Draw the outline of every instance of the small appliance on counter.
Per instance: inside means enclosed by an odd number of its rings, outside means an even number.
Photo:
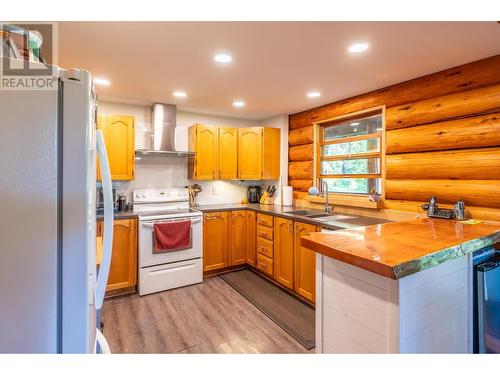
[[[247,197],[249,203],[259,203],[261,196],[261,190],[260,186],[256,185],[252,185],[248,187]]]

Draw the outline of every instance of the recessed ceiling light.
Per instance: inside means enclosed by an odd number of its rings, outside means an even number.
[[[107,86],[110,85],[110,81],[108,79],[102,78],[94,78],[93,82],[97,85]]]
[[[354,126],[358,126],[359,124],[359,122],[354,122],[350,124],[350,125],[354,127]]]
[[[240,100],[237,100],[233,102],[233,106],[236,107],[240,108],[245,106],[245,102]]]
[[[228,54],[217,54],[214,56],[214,60],[217,62],[222,63],[228,63],[232,61],[232,56]]]
[[[312,98],[320,97],[321,96],[320,92],[314,91],[307,93],[307,97]]]
[[[350,46],[349,47],[348,49],[350,53],[357,53],[362,52],[368,49],[369,46],[368,43],[364,42],[359,42],[361,43],[356,43]]]
[[[184,98],[187,96],[186,92],[180,91],[177,91],[173,92],[173,94],[175,97]]]

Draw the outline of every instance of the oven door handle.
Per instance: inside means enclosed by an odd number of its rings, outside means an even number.
[[[158,220],[160,221],[148,222],[142,222],[140,223],[140,227],[151,228],[157,223],[164,223],[173,222],[188,221],[186,220]],[[202,221],[202,218],[195,218],[197,219],[192,219],[190,220],[192,224],[197,223]]]

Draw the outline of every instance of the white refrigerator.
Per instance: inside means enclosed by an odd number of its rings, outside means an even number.
[[[85,70],[64,70],[57,68],[53,78],[55,88],[48,90],[0,90],[0,339],[0,353],[86,353],[105,352],[109,350],[104,338],[97,329],[96,312],[102,305],[110,265],[113,229],[113,212],[110,173],[102,134],[96,130],[96,102],[91,75]],[[96,271],[96,235],[95,228],[96,158],[101,166],[105,206],[104,221],[103,256],[100,269]]]

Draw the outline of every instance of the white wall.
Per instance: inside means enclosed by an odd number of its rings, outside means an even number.
[[[199,204],[239,203],[246,195],[247,187],[258,182],[244,181],[191,181],[187,179],[187,158],[167,158],[136,160],[135,179],[129,182],[114,181],[118,194],[125,194],[130,202],[132,195],[132,190],[138,188],[167,187],[182,187],[195,182],[201,184],[203,191],[199,195]],[[263,121],[234,118],[181,111],[177,110],[176,148],[183,151],[188,149],[188,127],[195,123],[200,123],[205,125],[239,127],[264,126],[282,128],[281,141],[282,145],[281,158],[282,181],[287,181],[288,151],[288,115],[277,116]],[[135,116],[135,149],[149,148],[151,134],[150,130],[151,116],[151,108],[147,106],[100,101],[98,109],[100,114],[118,114]],[[279,186],[279,181],[263,181],[264,185],[274,184]],[[276,203],[281,202],[277,196]]]

